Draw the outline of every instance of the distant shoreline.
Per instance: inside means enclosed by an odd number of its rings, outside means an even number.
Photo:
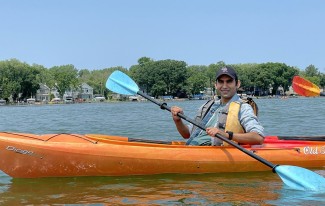
[[[44,103],[40,102],[30,103],[19,103],[1,104],[0,106],[36,106],[55,105],[70,105],[89,104],[99,104],[116,103],[135,102],[148,102],[148,100],[133,101],[127,100],[107,100],[99,102],[94,101],[78,102],[70,103],[72,102],[67,103],[63,102],[55,103]],[[266,96],[263,96],[259,97],[252,97],[250,98],[257,99],[276,99],[281,100],[294,99],[298,99],[307,98],[305,99],[314,98],[323,98],[323,96],[313,97],[293,96],[287,96],[283,97],[279,96],[273,97]],[[182,98],[179,98],[175,99],[167,99],[169,100],[157,99],[157,100],[161,102],[170,102],[189,101],[207,101],[207,99],[194,99]]]

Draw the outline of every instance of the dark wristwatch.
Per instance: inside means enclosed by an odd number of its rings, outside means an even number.
[[[233,138],[233,132],[229,131],[227,131],[225,132],[229,134],[229,138],[227,139],[232,140]]]

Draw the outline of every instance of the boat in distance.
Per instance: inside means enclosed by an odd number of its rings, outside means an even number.
[[[20,133],[0,132],[0,170],[14,178],[68,177],[85,176],[116,176],[139,175],[170,174],[193,174],[235,172],[269,171],[270,168],[231,146],[190,146],[181,141],[166,141],[139,139],[125,137],[96,134],[48,134],[40,135]],[[291,165],[309,168],[325,168],[325,136],[295,137],[267,136],[262,145],[241,145],[246,149],[275,164],[284,165]]]

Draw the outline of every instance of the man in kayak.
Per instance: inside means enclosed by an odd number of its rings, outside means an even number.
[[[240,86],[240,82],[235,71],[231,66],[227,66],[220,69],[217,73],[215,86],[221,96],[221,100],[213,100],[208,102],[201,106],[195,119],[207,128],[205,131],[192,125],[185,125],[180,117],[177,116],[177,113],[183,113],[183,109],[175,106],[171,108],[172,117],[179,133],[181,134],[183,138],[188,139],[187,144],[190,145],[226,145],[219,138],[215,137],[216,133],[231,140],[241,144],[262,144],[264,140],[263,128],[259,122],[251,106],[243,101],[237,94],[237,90]]]

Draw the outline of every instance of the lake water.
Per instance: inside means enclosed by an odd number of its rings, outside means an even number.
[[[325,205],[325,192],[320,194],[291,190],[285,187],[279,177],[270,171],[257,173],[188,175],[167,175],[120,177],[89,177],[67,178],[14,179],[0,172],[0,205],[74,204],[101,205],[212,205],[218,204],[225,205]],[[136,138],[164,140],[181,140],[171,119],[170,113],[162,110],[155,104],[148,102],[122,102],[118,103],[81,104],[30,106],[0,106],[1,119],[0,124],[0,131],[32,133],[40,134],[49,133],[95,133],[125,136]],[[265,128],[266,135],[298,135],[302,136],[325,135],[325,98],[291,98],[287,99],[256,99],[260,111],[259,118]],[[187,116],[193,117],[197,108],[205,101],[174,101],[168,102],[168,106],[177,105],[183,107]],[[325,176],[325,168],[314,171]]]

